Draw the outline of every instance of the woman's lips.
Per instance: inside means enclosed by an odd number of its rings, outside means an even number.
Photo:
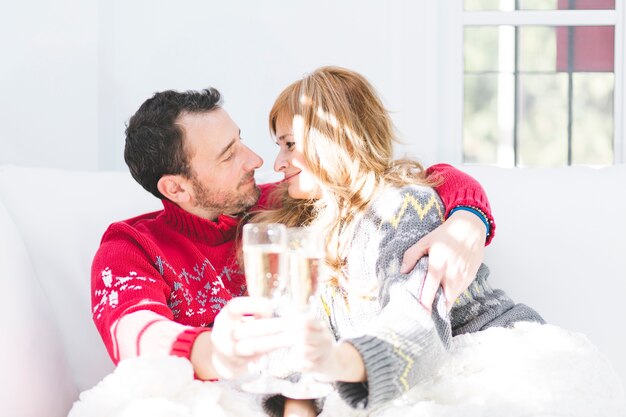
[[[287,176],[286,175],[283,181],[288,181],[292,178],[298,175],[299,175],[300,172],[295,173]]]

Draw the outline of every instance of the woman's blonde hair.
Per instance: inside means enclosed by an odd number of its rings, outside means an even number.
[[[321,199],[297,200],[288,196],[286,185],[277,190],[280,208],[255,214],[250,221],[256,222],[279,222],[291,226],[315,225],[323,230],[327,237],[327,260],[334,282],[340,277],[355,218],[366,210],[380,189],[386,185],[404,185],[408,183],[433,184],[426,180],[422,166],[413,160],[393,160],[394,128],[391,119],[372,85],[362,75],[347,69],[329,66],[319,68],[304,78],[293,83],[280,93],[269,114],[269,125],[271,133],[275,136],[278,120],[291,122],[295,141],[302,144],[303,153],[309,169],[318,180],[321,190]]]

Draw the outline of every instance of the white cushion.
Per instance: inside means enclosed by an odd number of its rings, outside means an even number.
[[[91,263],[105,229],[112,222],[162,208],[160,201],[146,192],[131,178],[130,174],[122,172],[75,172],[59,170],[14,167],[1,167],[0,172],[0,194],[6,206],[22,236],[41,285],[52,306],[53,320],[60,324],[60,332],[75,380],[80,391],[90,388],[113,369],[113,365],[96,330],[91,318],[90,295],[90,273]]]
[[[509,293],[515,301],[525,303],[535,308],[550,323],[586,334],[613,363],[622,380],[626,382],[626,335],[623,323],[626,313],[623,306],[623,298],[626,293],[626,164],[599,169],[583,167],[509,169],[481,166],[461,166],[463,170],[479,180],[487,192],[497,224],[496,238],[487,249],[485,263],[491,268],[491,282]]]
[[[78,393],[61,341],[57,324],[50,312],[50,306],[42,291],[19,233],[4,206],[0,200],[0,283],[3,295],[0,305],[0,315],[2,334],[2,343],[0,343],[0,403],[2,407],[1,415],[17,417],[38,417],[42,416],[57,417],[66,416]]]

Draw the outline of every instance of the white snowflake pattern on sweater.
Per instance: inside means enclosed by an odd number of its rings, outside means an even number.
[[[114,277],[110,267],[106,267],[101,273],[101,278],[105,287],[104,289],[97,289],[93,292],[100,300],[98,304],[93,307],[92,313],[98,320],[106,307],[113,308],[118,307],[119,301],[119,293],[124,291],[135,290],[141,290],[143,287],[142,282],[156,283],[156,279],[140,276],[134,271],[130,271],[127,276],[116,276]]]

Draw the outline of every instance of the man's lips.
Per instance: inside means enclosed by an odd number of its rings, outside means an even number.
[[[255,181],[254,174],[252,173],[247,177],[242,180],[240,184],[241,186],[246,185],[250,183]]]

